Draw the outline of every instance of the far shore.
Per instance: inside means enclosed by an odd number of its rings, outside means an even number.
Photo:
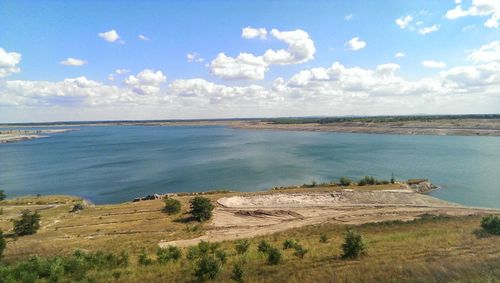
[[[350,133],[383,134],[408,135],[443,135],[466,136],[500,136],[500,118],[495,118],[474,117],[466,116],[462,118],[452,117],[432,118],[421,118],[409,119],[404,116],[400,119],[396,118],[376,118],[372,119],[368,117],[360,118],[330,118],[334,121],[322,122],[315,121],[322,119],[303,118],[249,119],[192,120],[139,121],[121,121],[81,122],[18,124],[4,124],[0,127],[20,129],[24,127],[42,127],[46,128],[53,127],[116,126],[166,126],[170,127],[177,126],[223,126],[236,129],[257,130],[306,131]],[[2,139],[0,134],[0,143]]]
[[[14,129],[12,130],[0,130],[0,144],[4,143],[19,142],[17,141],[29,140],[48,137],[48,135],[62,133],[76,130],[74,129],[52,129],[30,130]]]

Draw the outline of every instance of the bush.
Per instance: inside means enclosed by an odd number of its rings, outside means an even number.
[[[6,199],[6,195],[4,191],[5,190],[0,190],[0,201],[2,201]]]
[[[157,253],[157,261],[160,263],[166,263],[170,261],[175,261],[179,260],[182,254],[180,249],[177,247],[173,246],[169,246],[166,248],[158,248]]]
[[[358,185],[360,186],[371,185],[375,185],[377,181],[374,177],[370,176],[365,176],[365,177],[360,180],[359,179]]]
[[[195,270],[194,274],[198,281],[204,281],[209,279],[213,279],[217,276],[220,271],[221,267],[221,263],[214,256],[210,255],[205,255],[196,263]]]
[[[171,198],[168,198],[164,200],[165,204],[165,206],[163,209],[164,212],[168,214],[178,214],[181,210],[181,204],[179,200]]]
[[[244,275],[244,271],[243,266],[244,262],[241,261],[234,264],[233,267],[231,275],[231,279],[232,279],[237,282],[244,282],[244,278],[243,280]]]
[[[264,240],[263,240],[259,243],[258,247],[258,251],[261,252],[266,253],[268,252],[270,248],[272,248],[270,244]]]
[[[40,215],[36,212],[32,213],[31,214],[29,210],[24,210],[22,213],[21,218],[18,220],[13,220],[14,226],[14,231],[17,235],[22,236],[27,235],[31,235],[36,233],[40,226],[39,221],[40,223]]]
[[[246,240],[237,240],[235,243],[235,248],[238,254],[242,254],[246,253],[250,245],[249,241],[245,239]]]
[[[298,245],[298,241],[294,239],[286,239],[283,243],[283,248],[284,250],[288,249],[293,248],[297,245]]]
[[[345,177],[341,177],[339,181],[341,186],[347,186],[351,185],[352,181],[349,178]]]
[[[294,248],[295,252],[294,250],[294,255],[300,258],[303,258],[308,251],[308,249],[303,248],[300,244],[296,244],[293,248]]]
[[[276,265],[280,263],[282,258],[281,253],[277,248],[271,247],[267,250],[268,257],[267,258],[267,263],[271,265]]]
[[[320,237],[320,242],[323,243],[327,243],[328,241],[328,237],[324,234],[323,233]]]
[[[82,203],[76,203],[72,208],[70,211],[70,212],[74,213],[72,212],[77,212],[84,209],[84,207]]]
[[[153,263],[151,257],[150,259],[145,249],[144,248],[140,254],[139,253],[138,263],[141,265],[151,265]]]
[[[223,264],[225,264],[227,260],[227,253],[223,250],[216,250],[215,253],[216,258],[220,260],[219,261]]]
[[[0,260],[2,257],[4,249],[5,251],[6,246],[6,242],[3,236],[3,232],[4,231],[0,230]]]
[[[342,245],[343,255],[342,253],[342,258],[347,259],[351,259],[356,258],[366,253],[366,245],[362,236],[362,235],[355,231],[348,229],[345,236],[345,240],[343,244]]]
[[[487,232],[491,234],[498,235],[500,235],[500,218],[497,216],[490,215],[482,218],[481,223],[481,227]]]
[[[191,205],[191,210],[190,212],[195,219],[200,222],[205,221],[211,218],[212,214],[212,210],[214,209],[214,206],[208,198],[202,197],[195,197],[190,201]]]

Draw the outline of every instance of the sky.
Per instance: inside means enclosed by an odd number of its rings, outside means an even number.
[[[309,116],[384,115],[500,113],[500,0],[435,0],[271,1],[46,1],[0,0],[0,123],[21,122],[115,120],[230,118]]]

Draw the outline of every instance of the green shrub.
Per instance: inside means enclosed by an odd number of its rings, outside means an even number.
[[[339,181],[340,185],[343,186],[347,186],[351,185],[352,182],[351,179],[350,179],[346,177],[341,177]]]
[[[294,239],[286,239],[283,243],[283,248],[284,250],[288,249],[293,248],[297,245],[298,245],[298,241]]]
[[[267,259],[267,263],[270,265],[276,265],[280,263],[282,258],[281,252],[276,248],[272,247],[270,247],[267,251],[267,255],[268,255]]]
[[[166,248],[158,248],[157,253],[157,261],[160,263],[166,263],[170,261],[175,261],[179,260],[182,254],[180,249],[177,247],[173,246],[169,246]]]
[[[207,255],[215,255],[220,247],[221,246],[217,243],[210,243],[205,241],[201,241],[197,244],[199,245],[189,247],[186,257],[188,260],[193,261]]]
[[[345,240],[343,244],[342,245],[343,255],[342,253],[342,258],[347,259],[351,259],[356,258],[366,253],[366,245],[362,236],[362,235],[355,231],[348,229],[345,236]]]
[[[258,247],[258,251],[260,252],[267,253],[271,247],[271,245],[267,242],[264,240],[263,240],[259,243]]]
[[[211,203],[210,199],[203,197],[194,197],[190,202],[191,206],[191,210],[190,212],[194,219],[201,222],[210,219],[212,215],[212,210],[214,209],[214,205]]]
[[[210,279],[215,279],[215,278],[218,274],[219,273],[221,268],[221,264],[219,260],[217,259],[212,255],[204,255],[197,261],[194,274],[198,281],[204,281]]]
[[[150,259],[145,249],[144,248],[140,254],[139,253],[138,263],[141,265],[151,265],[153,262],[151,258]]]
[[[21,218],[18,220],[13,220],[14,226],[14,231],[17,235],[22,236],[27,235],[31,235],[36,233],[40,226],[40,215],[36,212],[32,213],[28,210],[24,210],[22,213]]]
[[[181,210],[181,204],[179,200],[171,198],[167,198],[163,201],[165,202],[165,206],[163,209],[164,212],[168,214],[178,214]]]
[[[233,268],[231,274],[231,279],[232,279],[237,282],[244,282],[244,269],[243,267],[244,263],[245,262],[241,261],[233,264]]]
[[[235,243],[235,248],[238,254],[242,254],[246,253],[249,248],[250,244],[251,243],[247,240],[245,239],[243,240],[237,240]]]
[[[371,185],[375,185],[377,181],[376,180],[374,177],[370,176],[365,176],[365,177],[360,180],[359,179],[358,185],[360,186]]]
[[[6,195],[4,191],[5,190],[0,190],[0,201],[2,201],[6,199]]]
[[[225,264],[227,260],[227,253],[225,251],[221,250],[216,250],[215,253],[216,258],[219,259],[222,264]]]
[[[296,244],[293,248],[294,248],[294,255],[300,258],[303,258],[308,251],[308,249],[303,248],[300,244]]]
[[[320,240],[318,240],[322,243],[326,243],[328,242],[328,238],[327,235],[323,234],[320,236]]]
[[[500,218],[497,216],[490,215],[482,218],[481,223],[481,227],[487,232],[491,234],[498,235],[500,235]]]
[[[0,230],[0,260],[1,260],[3,253],[6,247],[6,242],[3,236],[3,232],[4,231]]]

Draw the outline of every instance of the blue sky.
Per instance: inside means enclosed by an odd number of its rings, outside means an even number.
[[[0,8],[0,57],[0,97],[0,122],[62,120],[205,118],[249,116],[350,115],[436,113],[489,113],[500,107],[497,91],[498,67],[500,48],[495,44],[500,38],[500,5],[493,0],[359,1],[82,1],[2,1]],[[244,38],[242,28],[265,29],[266,37]],[[267,50],[282,50],[287,62],[264,56]],[[98,35],[115,30],[119,39],[108,41]],[[240,53],[251,54],[252,64],[237,59]],[[461,82],[479,77],[485,81],[474,81],[464,87]],[[323,69],[314,71],[330,75],[312,76],[310,70],[315,68]],[[336,61],[342,65],[341,71],[330,68]],[[352,47],[347,43],[355,38],[360,46]],[[198,54],[190,63],[186,54]],[[342,72],[341,78],[332,76],[333,72]],[[280,39],[276,34],[291,31]],[[389,70],[383,79],[380,69]],[[302,72],[300,86],[295,78]],[[216,60],[221,52],[226,60]],[[437,105],[423,110],[430,102]],[[282,38],[296,40],[294,45]],[[262,68],[253,73],[255,64]],[[139,34],[145,36],[147,40],[138,39]],[[398,19],[407,20],[403,26]],[[396,58],[397,52],[405,55]],[[68,63],[68,58],[77,59]]]

